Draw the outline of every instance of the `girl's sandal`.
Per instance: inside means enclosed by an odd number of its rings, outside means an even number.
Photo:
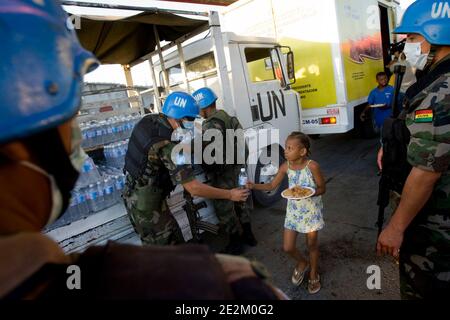
[[[298,271],[296,266],[294,269],[294,272],[293,272],[291,280],[294,285],[297,286],[301,285],[302,281],[303,282],[306,271],[309,269],[309,263],[304,269],[303,271]]]
[[[320,275],[318,273],[317,275],[317,279],[309,279],[308,282],[308,291],[310,294],[314,294],[320,291],[321,287],[320,279]]]

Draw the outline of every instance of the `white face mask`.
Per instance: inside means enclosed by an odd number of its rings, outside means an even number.
[[[428,58],[428,53],[424,54],[422,52],[421,45],[424,41],[420,42],[416,42],[414,43],[406,42],[405,45],[403,52],[406,56],[407,61],[409,62],[411,66],[416,68],[420,70],[423,70],[427,62]]]
[[[51,188],[52,206],[49,218],[46,224],[46,226],[50,225],[60,217],[63,205],[63,200],[62,195],[58,187],[54,178],[45,171],[39,167],[27,161],[21,161],[20,163],[25,166],[44,175],[49,179]]]

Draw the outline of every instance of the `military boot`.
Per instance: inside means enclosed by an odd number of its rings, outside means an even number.
[[[242,226],[243,230],[242,239],[243,242],[250,246],[255,246],[257,245],[257,241],[252,231],[250,223],[243,223]]]
[[[228,244],[225,249],[225,253],[231,254],[234,255],[240,255],[243,253],[244,249],[241,237],[241,235],[237,232],[230,234],[230,239]]]

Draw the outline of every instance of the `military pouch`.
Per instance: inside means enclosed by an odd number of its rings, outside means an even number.
[[[159,188],[155,187],[151,185],[146,185],[144,186],[136,186],[136,196],[137,194],[136,208],[141,211],[151,211],[149,212],[156,211],[160,211],[161,204],[164,199],[163,194],[163,190]]]

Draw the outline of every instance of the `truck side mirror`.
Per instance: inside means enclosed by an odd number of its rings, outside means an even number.
[[[289,80],[294,80],[295,83],[295,75],[294,58],[294,53],[291,51],[290,50],[287,54],[287,66],[288,76]]]

